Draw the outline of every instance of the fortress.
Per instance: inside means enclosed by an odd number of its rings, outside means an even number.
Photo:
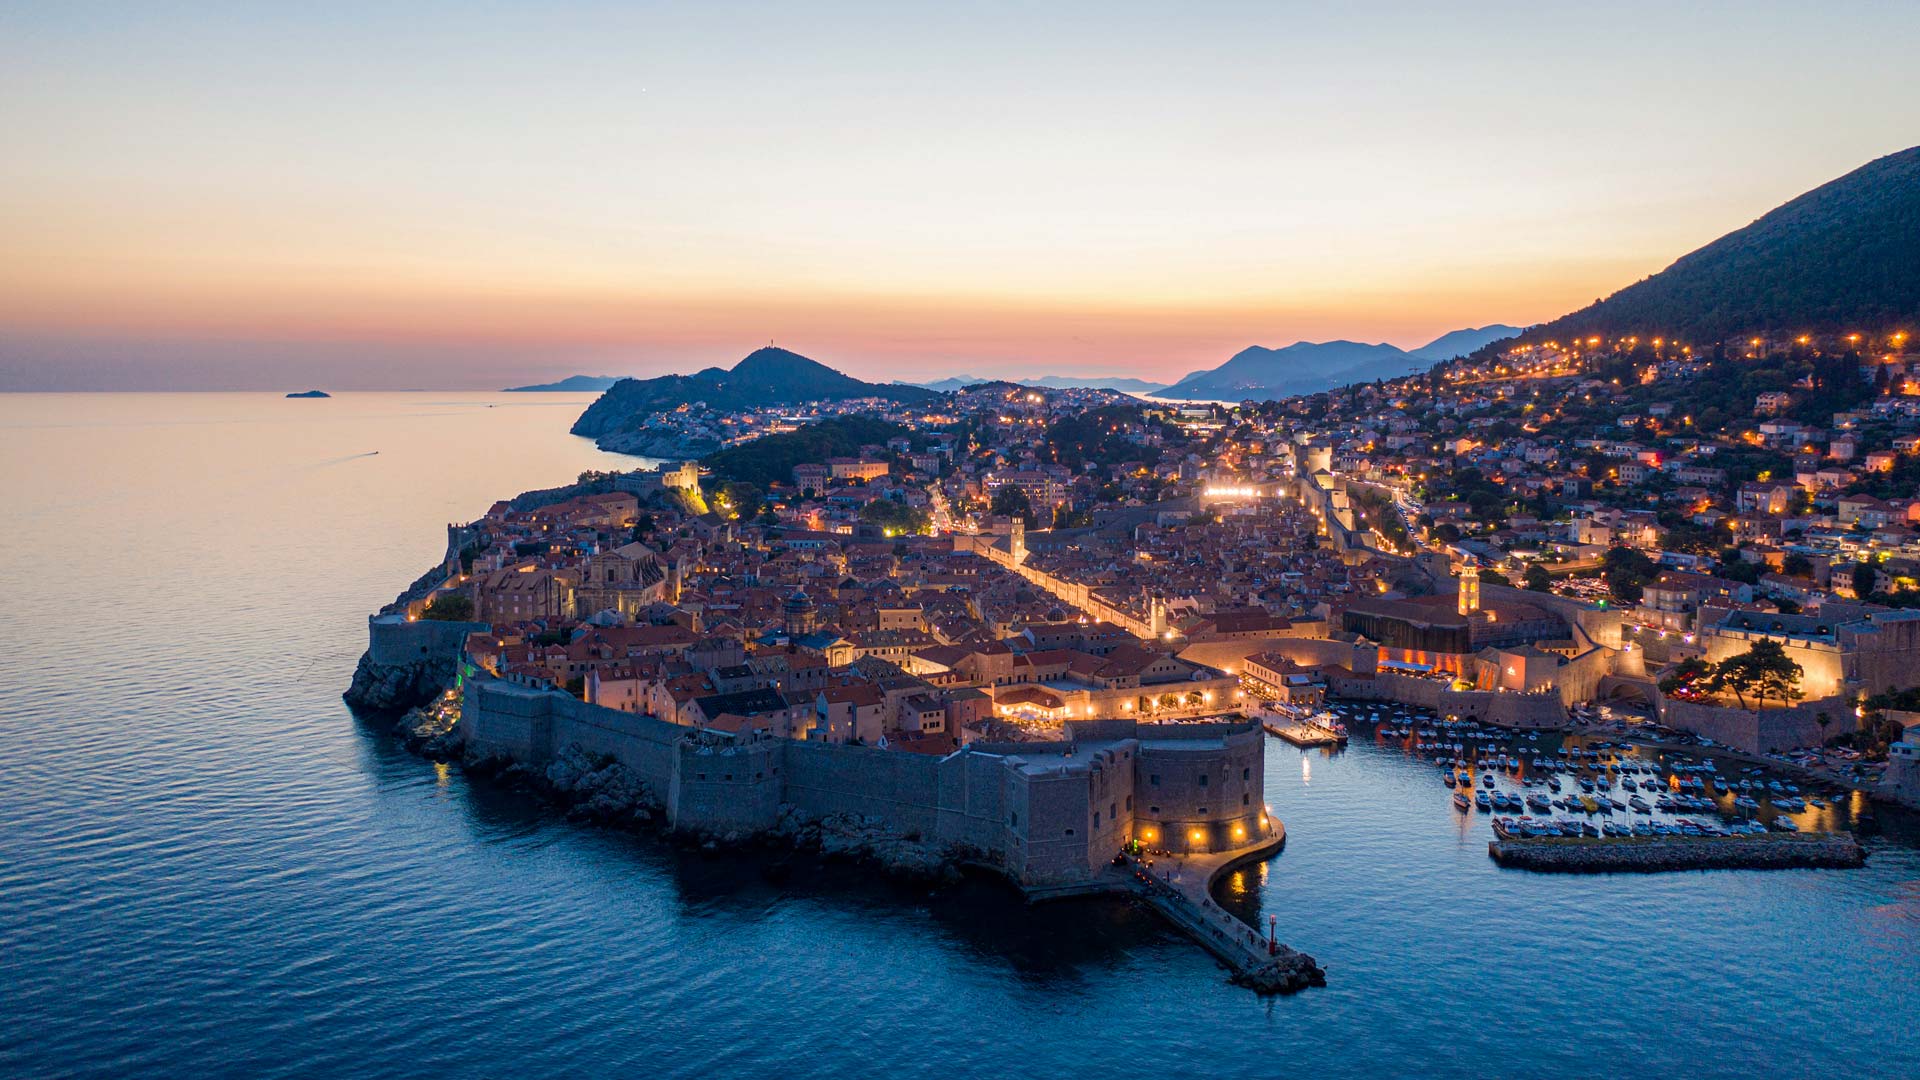
[[[1068,723],[1065,741],[969,745],[941,758],[874,747],[712,732],[585,703],[561,692],[496,679],[468,665],[463,674],[462,727],[469,756],[500,757],[538,770],[570,746],[614,758],[660,796],[673,827],[711,832],[772,829],[786,808],[812,819],[856,814],[903,838],[920,841],[961,860],[997,869],[1035,898],[1111,889],[1101,874],[1128,843],[1184,855],[1259,848],[1276,829],[1263,800],[1264,733],[1254,721],[1149,725],[1122,719]]]

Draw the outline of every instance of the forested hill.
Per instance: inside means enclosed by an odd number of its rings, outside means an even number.
[[[1790,201],[1747,226],[1678,259],[1670,267],[1584,309],[1529,330],[1520,341],[1563,340],[1585,336],[1661,335],[1693,344],[1706,344],[1752,334],[1877,332],[1920,327],[1920,191],[1920,146],[1883,157]]]
[[[572,426],[572,434],[598,437],[629,428],[649,414],[696,402],[725,410],[799,404],[803,402],[870,397],[899,401],[915,401],[935,398],[935,392],[907,385],[867,383],[788,350],[766,347],[747,355],[730,371],[715,367],[689,375],[669,375],[646,380],[623,379],[606,390]]]
[[[856,456],[864,444],[883,444],[896,436],[917,437],[907,428],[867,416],[846,416],[826,419],[790,432],[768,435],[709,455],[701,462],[709,468],[716,483],[744,483],[764,490],[790,481],[795,465],[821,462],[832,457]]]

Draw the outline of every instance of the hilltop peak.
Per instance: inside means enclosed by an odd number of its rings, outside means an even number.
[[[827,366],[790,350],[773,346],[767,346],[756,349],[738,362],[732,370],[734,374],[751,373],[770,370],[789,371],[795,369],[833,371]]]
[[[933,392],[911,386],[870,384],[787,349],[767,345],[750,353],[728,370],[712,366],[690,375],[668,375],[646,380],[627,379],[613,385],[583,413],[571,431],[600,439],[644,428],[648,415],[685,404],[702,403],[717,409],[730,409],[796,405],[806,402],[873,397],[901,401],[930,399]]]

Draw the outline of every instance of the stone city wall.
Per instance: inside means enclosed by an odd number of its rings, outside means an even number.
[[[881,819],[902,834],[916,834],[931,840],[939,836],[940,783],[939,774],[941,759],[928,755],[898,752],[871,747],[809,742],[785,741],[783,745],[786,765],[783,787],[785,800],[813,818],[842,813]]]
[[[1010,552],[992,545],[992,536],[973,536],[963,534],[954,536],[955,550],[972,551],[1019,575],[1069,606],[1079,609],[1093,618],[1110,622],[1141,638],[1150,638],[1156,636],[1147,621],[1100,598],[1087,586],[1015,561]]]
[[[381,665],[405,665],[443,658],[457,658],[462,651],[468,634],[491,629],[485,622],[454,622],[427,620],[411,620],[399,614],[369,616],[369,643],[367,654],[373,663]]]
[[[1358,674],[1367,674],[1376,670],[1380,648],[1373,644],[1361,644],[1331,639],[1305,639],[1283,638],[1251,643],[1258,645],[1246,655],[1268,652],[1282,656],[1303,667],[1334,665],[1345,667]],[[1217,643],[1206,643],[1209,647]]]
[[[1762,754],[1821,744],[1826,740],[1858,729],[1853,707],[1842,696],[1800,703],[1792,707],[1755,710],[1681,701],[1657,695],[1656,707],[1662,724],[1703,736],[1729,747],[1751,753]],[[1830,722],[1823,728],[1817,719],[1824,712]]]
[[[1548,728],[1565,726],[1568,713],[1558,692],[1528,693],[1452,689],[1450,682],[1378,670],[1371,679],[1337,680],[1329,684],[1330,691],[1351,699],[1392,702],[1432,709],[1444,715],[1453,715],[1514,728]]]
[[[640,715],[588,704],[563,693],[501,681],[470,670],[461,724],[471,755],[504,757],[538,771],[572,747],[617,760],[663,799],[674,826],[712,831],[773,828],[785,805],[814,820],[846,815],[878,823],[895,836],[944,846],[1001,869],[1022,885],[1053,889],[1087,883],[1127,841],[1150,829],[1153,845],[1173,850],[1220,850],[1243,846],[1264,832],[1264,735],[1253,723],[1154,725],[1121,720],[1070,723],[1071,743],[978,744],[941,758],[869,747],[764,738],[734,740]],[[1089,754],[1066,757],[1082,740],[1101,744]]]

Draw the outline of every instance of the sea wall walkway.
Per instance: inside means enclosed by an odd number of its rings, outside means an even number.
[[[1222,874],[1240,865],[1270,857],[1285,845],[1285,826],[1276,820],[1270,836],[1256,845],[1227,852],[1128,860],[1134,890],[1152,907],[1228,965],[1234,981],[1265,993],[1291,993],[1310,986],[1324,985],[1324,972],[1310,956],[1270,940],[1257,929],[1224,910],[1212,898],[1212,887]]]

